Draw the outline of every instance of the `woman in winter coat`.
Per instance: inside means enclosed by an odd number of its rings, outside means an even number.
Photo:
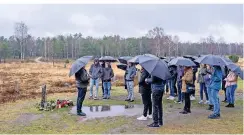
[[[185,105],[183,111],[179,112],[183,114],[191,113],[190,106],[191,108],[191,103],[190,96],[194,90],[193,77],[193,71],[191,67],[185,67],[184,72],[184,74],[182,78],[182,92],[184,93],[185,99]]]
[[[204,77],[207,73],[206,70],[207,72],[206,65],[201,65],[200,69],[198,73],[198,77],[197,82],[199,83],[200,87],[200,99],[199,104],[202,104],[203,102],[203,90],[204,92],[206,97],[206,101],[205,104],[208,104],[209,103],[208,99],[209,100],[207,91],[206,84],[204,78]]]
[[[226,89],[227,99],[228,105],[225,107],[234,107],[235,95],[235,91],[237,87],[237,78],[238,78],[236,74],[233,72],[231,70],[225,79],[226,83],[225,85]]]

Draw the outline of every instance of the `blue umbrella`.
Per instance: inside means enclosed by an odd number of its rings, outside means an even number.
[[[240,67],[233,63],[229,63],[228,65],[227,63],[227,68],[229,69],[237,75],[243,80],[244,76],[243,77],[243,72]]]
[[[171,75],[169,71],[168,67],[165,61],[161,60],[160,58],[156,58],[148,56],[141,56],[139,59],[139,64],[153,76],[159,77],[160,78],[164,80],[166,80],[171,77]]]
[[[192,66],[196,66],[196,64],[192,61],[188,59],[182,57],[178,57],[173,59],[169,62],[169,66],[173,65],[180,66],[187,66],[191,67]]]
[[[93,57],[94,56],[84,56],[80,58],[75,61],[72,65],[70,70],[69,77],[73,75],[77,72],[89,62]]]
[[[222,57],[214,55],[209,54],[211,55],[205,55],[195,60],[197,62],[202,64],[206,64],[214,66],[214,65],[217,66],[222,66],[226,65],[226,62]]]

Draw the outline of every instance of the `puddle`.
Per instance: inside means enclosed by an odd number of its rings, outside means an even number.
[[[123,116],[133,116],[141,114],[143,110],[143,105],[111,105],[104,105],[100,106],[85,106],[82,108],[83,112],[87,114],[86,119],[101,118],[106,117]],[[70,113],[76,115],[76,106],[75,106],[71,109]]]

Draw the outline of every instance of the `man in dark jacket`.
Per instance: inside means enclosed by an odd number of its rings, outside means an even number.
[[[147,118],[152,118],[152,109],[151,92],[151,85],[146,83],[145,80],[145,79],[150,77],[150,75],[143,67],[141,70],[141,76],[139,82],[139,93],[141,94],[144,107],[143,114],[141,117],[137,118],[139,120],[147,120]],[[148,116],[148,112],[149,110],[149,114]]]
[[[110,99],[111,82],[111,80],[114,76],[114,73],[109,62],[108,61],[105,65],[105,68],[103,68],[102,73],[102,78],[104,90],[104,95],[103,99]]]
[[[105,68],[105,62],[103,60],[101,64],[102,69]],[[102,88],[103,98],[104,96],[104,92],[103,79],[102,81]]]
[[[93,66],[92,64],[89,71],[90,77],[91,78],[90,81],[90,99],[94,98],[93,97],[93,88],[94,84],[96,86],[96,90],[94,100],[98,99],[98,94],[99,84],[99,80],[101,77],[102,73],[102,69],[97,58],[96,60],[95,58],[94,62]]]
[[[76,86],[78,90],[77,105],[77,115],[81,116],[85,116],[87,115],[83,112],[82,111],[82,105],[85,98],[86,93],[87,91],[87,87],[89,83],[89,77],[85,68],[84,67],[80,69],[75,75],[76,82]]]
[[[152,78],[148,78],[144,81],[146,81],[146,83],[151,83],[152,94],[153,106],[153,121],[155,121],[151,124],[147,126],[149,127],[158,127],[163,125],[163,116],[162,99],[164,91],[164,86],[166,82],[166,81],[159,78],[155,76],[150,77]]]

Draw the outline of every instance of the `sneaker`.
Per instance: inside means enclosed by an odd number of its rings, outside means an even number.
[[[191,102],[193,100],[197,100],[196,99],[195,97],[191,95],[190,98]]]
[[[100,100],[96,97],[92,98],[95,100]]]
[[[229,104],[226,106],[224,107],[230,108],[234,108],[234,104]]]
[[[206,109],[208,110],[212,110],[213,109],[213,105],[208,105],[210,106]]]
[[[152,119],[154,117],[151,115],[146,116],[150,119]]]
[[[129,100],[129,102],[134,102],[134,100]]]
[[[159,127],[159,124],[152,123],[152,124],[146,126],[151,127]]]
[[[80,116],[85,116],[87,115],[83,112],[77,112],[77,115]]]
[[[199,104],[203,104],[204,103],[202,99],[201,101],[200,99]]]
[[[163,122],[159,122],[159,125],[160,127],[163,126]]]
[[[208,100],[203,104],[209,104],[210,102]]]
[[[143,114],[141,117],[137,118],[137,120],[144,121],[146,121],[148,117],[144,117]]]
[[[215,115],[217,114],[211,114],[211,115],[207,117],[210,119],[219,119],[220,118],[220,114]]]
[[[166,99],[170,100],[174,100],[175,97],[171,96],[170,96]]]

